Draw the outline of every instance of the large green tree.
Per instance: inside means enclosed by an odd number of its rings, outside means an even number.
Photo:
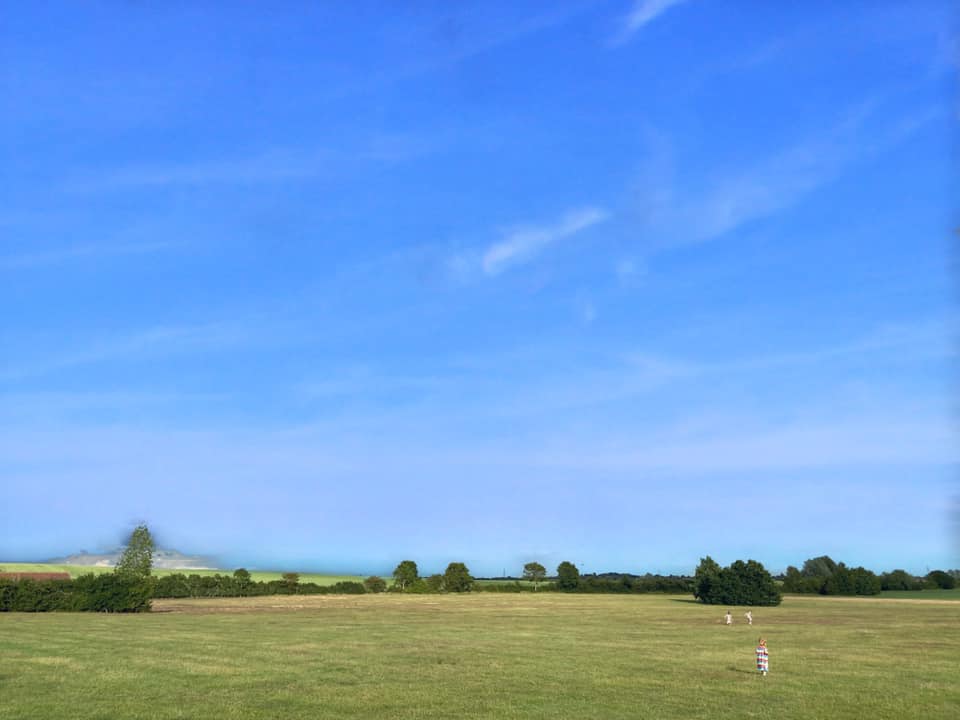
[[[745,605],[757,606],[778,605],[781,600],[781,594],[772,577],[762,564],[753,560],[743,561],[737,560],[728,567],[722,568],[708,556],[701,560],[695,574],[694,594],[697,599],[706,604]]]
[[[928,573],[925,578],[931,585],[934,585],[941,589],[954,589],[956,586],[956,580],[953,576],[946,572],[941,570],[935,570]]]
[[[446,592],[467,592],[471,590],[474,581],[468,569],[464,563],[456,562],[452,562],[447,567],[443,575],[443,587]]]
[[[135,580],[143,580],[148,579],[151,573],[153,552],[155,548],[155,543],[146,525],[142,524],[134,529],[125,548],[118,561],[115,568],[116,574]]]
[[[918,589],[922,586],[913,576],[902,569],[896,569],[890,572],[884,573],[880,576],[882,590],[914,590]]]
[[[721,566],[708,555],[701,560],[695,571],[694,584],[694,597],[704,602],[704,598],[712,597],[716,593],[721,581]]]
[[[837,563],[828,556],[825,555],[805,560],[800,573],[805,577],[813,577],[824,578],[829,577],[835,573],[839,567]]]
[[[419,577],[417,563],[411,560],[402,560],[393,571],[394,585],[402,591],[407,589],[415,583]]]
[[[537,562],[529,562],[524,565],[523,572],[524,579],[533,582],[535,591],[536,589],[537,591],[539,583],[546,577],[546,570],[544,566]]]
[[[558,565],[557,572],[557,585],[558,589],[568,591],[577,589],[580,581],[580,573],[574,564],[568,561],[563,561]]]

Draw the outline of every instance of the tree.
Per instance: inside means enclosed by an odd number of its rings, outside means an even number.
[[[524,579],[532,581],[534,585],[534,590],[537,590],[539,583],[546,577],[546,570],[544,566],[537,562],[529,562],[524,565],[523,572]]]
[[[370,576],[364,580],[363,585],[367,592],[374,593],[381,593],[386,591],[386,581],[377,576]]]
[[[826,595],[854,595],[853,579],[849,570],[843,562],[840,562],[832,574],[826,577],[820,592]]]
[[[128,578],[138,580],[146,580],[151,575],[152,558],[155,547],[153,539],[146,525],[141,524],[134,529],[124,550],[115,567],[115,573]]]
[[[953,576],[946,572],[941,570],[934,570],[927,574],[925,579],[936,586],[941,589],[954,589],[956,586],[956,580]]]
[[[822,578],[829,577],[835,573],[840,566],[828,556],[825,555],[814,558],[805,561],[801,570],[801,574],[805,577],[820,577]]]
[[[577,589],[580,579],[580,572],[570,561],[563,561],[558,565],[557,572],[557,587],[561,590],[568,591]]]
[[[781,601],[781,594],[772,577],[762,564],[754,560],[740,561],[738,560],[731,565],[728,571],[731,577],[731,584],[735,590],[736,604],[755,606],[765,606],[778,605]]]
[[[694,597],[704,602],[708,602],[707,598],[712,598],[716,592],[720,582],[721,566],[709,556],[702,558],[695,571],[694,586]]]
[[[856,595],[867,596],[880,594],[882,587],[881,579],[873,572],[862,567],[857,567],[850,570],[850,575],[853,587],[853,590]]]
[[[246,595],[249,589],[252,587],[253,583],[251,575],[245,568],[239,568],[234,571],[233,576],[236,588],[240,595]]]
[[[296,594],[299,581],[299,574],[294,572],[282,573],[282,582],[286,590],[291,594]]]
[[[452,562],[447,567],[443,575],[443,588],[448,592],[467,592],[471,590],[474,581],[465,564],[457,562]]]
[[[695,573],[694,594],[697,599],[706,604],[743,605],[778,605],[781,601],[781,594],[772,577],[762,564],[753,560],[743,561],[737,560],[728,567],[722,568],[708,556],[702,559]]]
[[[890,572],[884,573],[880,576],[882,590],[915,590],[921,587],[916,578],[902,569],[896,569]]]
[[[408,589],[411,585],[417,581],[419,577],[417,563],[411,560],[405,560],[400,562],[393,572],[394,584],[402,591]]]

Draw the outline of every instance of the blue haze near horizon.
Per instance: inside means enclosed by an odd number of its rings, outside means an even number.
[[[706,553],[723,563],[750,556],[777,570],[821,554],[876,570],[960,567],[960,500],[955,419],[955,294],[958,17],[950,3],[784,3],[613,0],[596,2],[275,4],[9,3],[0,30],[0,477],[0,560],[35,560],[118,545],[136,522],[146,521],[164,547],[217,557],[224,566],[385,574],[407,557],[429,573],[461,560],[477,575],[518,574],[524,562],[573,560],[583,572],[689,572]]]

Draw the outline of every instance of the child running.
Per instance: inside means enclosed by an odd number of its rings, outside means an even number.
[[[764,677],[768,674],[769,664],[768,652],[765,639],[761,637],[758,641],[758,645],[756,649],[756,657],[757,669]]]

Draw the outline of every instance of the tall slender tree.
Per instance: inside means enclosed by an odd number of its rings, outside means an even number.
[[[155,548],[154,541],[146,525],[142,524],[134,529],[122,554],[115,567],[116,574],[133,579],[147,579],[151,574],[153,553]]]

